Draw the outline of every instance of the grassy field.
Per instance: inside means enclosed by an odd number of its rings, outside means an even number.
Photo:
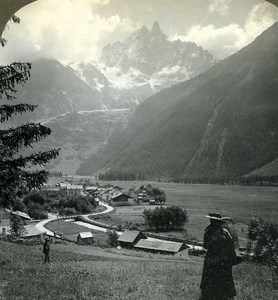
[[[93,230],[83,226],[62,220],[56,220],[46,224],[46,227],[50,230],[54,232],[55,231],[59,233],[63,233],[63,236],[67,239],[71,241],[76,242],[77,241],[77,237],[80,232],[86,232],[90,231],[93,233],[94,237],[94,245],[100,246],[103,247],[108,247],[108,235],[102,232]]]
[[[202,240],[205,227],[208,225],[208,219],[204,216],[210,212],[218,212],[223,216],[231,216],[237,223],[236,228],[241,239],[245,239],[247,232],[247,227],[252,217],[256,215],[275,223],[277,222],[278,202],[278,188],[272,187],[263,187],[231,185],[196,185],[167,183],[151,182],[152,186],[156,186],[166,191],[167,198],[166,205],[174,205],[182,207],[187,210],[189,219],[188,223],[184,226],[189,236],[194,237],[198,240]],[[110,224],[121,224],[127,221],[140,224],[145,223],[142,214],[144,207],[128,207],[117,207],[114,213],[107,216],[100,217],[99,221]],[[138,188],[141,184],[146,184],[149,182],[117,182],[110,182],[111,184],[118,185],[126,189],[133,187]],[[185,235],[184,231],[173,234],[183,237]],[[145,229],[144,226],[140,226],[140,229]],[[153,206],[147,206],[148,209]]]
[[[84,300],[88,299],[135,300],[164,300],[199,299],[199,287],[202,269],[202,258],[195,262],[178,262],[147,260],[123,260],[94,256],[92,251],[92,255],[74,253],[72,248],[78,249],[94,249],[90,247],[71,245],[52,245],[50,256],[52,262],[50,266],[42,264],[42,247],[36,246],[24,246],[0,241],[0,299],[26,299],[30,300],[45,299],[80,299]],[[273,300],[278,298],[278,293],[272,289],[271,274],[267,268],[244,263],[234,268],[234,275],[237,292],[237,300]]]
[[[69,222],[62,220],[56,220],[46,224],[46,227],[50,230],[54,232],[56,231],[59,234],[63,233],[63,236],[66,238],[75,242],[77,241],[77,237],[80,232],[84,232],[93,231],[94,234],[98,234],[98,232],[94,232],[94,231],[89,229],[86,227],[75,224],[71,222]]]

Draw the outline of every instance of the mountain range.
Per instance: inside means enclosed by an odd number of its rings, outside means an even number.
[[[163,90],[155,94],[138,106],[124,130],[119,134],[111,136],[107,145],[98,153],[85,161],[78,170],[78,174],[91,175],[100,170],[120,170],[154,176],[193,178],[199,177],[216,178],[224,177],[229,178],[239,177],[274,161],[278,155],[278,49],[278,22],[262,34],[252,43],[235,54],[216,64],[204,73],[184,82]]]
[[[187,80],[200,74],[209,69],[216,61],[214,57],[207,51],[190,42],[183,42],[179,40],[173,41],[168,40],[166,36],[161,30],[158,22],[155,22],[150,30],[145,26],[136,31],[125,40],[110,44],[104,47],[102,51],[102,55],[97,64],[93,63],[71,64],[72,68],[75,69],[77,75],[89,85],[100,92],[101,96],[101,100],[106,108],[118,108],[135,107],[144,100],[159,91],[174,84]]]
[[[17,116],[11,120],[8,124],[16,125],[23,122],[38,121],[50,127],[53,133],[48,139],[35,146],[34,150],[39,149],[61,148],[60,156],[47,167],[51,170],[61,171],[65,174],[74,175],[81,163],[108,143],[110,136],[119,133],[125,127],[135,108],[147,97],[164,86],[168,86],[196,75],[206,70],[215,63],[215,59],[206,51],[192,43],[186,43],[178,41],[172,42],[167,40],[156,22],[150,32],[145,26],[133,33],[127,40],[104,47],[101,61],[97,66],[91,63],[65,65],[55,59],[40,59],[32,62],[31,77],[25,85],[17,87],[17,100],[13,102],[38,104],[38,108],[34,112]]]

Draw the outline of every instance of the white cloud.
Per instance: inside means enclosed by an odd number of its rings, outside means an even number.
[[[221,27],[217,27],[214,25],[206,25],[208,26],[196,25],[191,27],[184,36],[178,35],[171,36],[171,40],[179,39],[185,41],[191,41],[202,47],[212,53],[217,58],[222,59],[234,53],[253,41],[256,37],[278,20],[278,12],[274,13],[270,8],[269,4],[261,3],[262,4],[255,5],[249,13],[243,26],[236,23],[232,23],[226,26]]]
[[[210,0],[209,3],[208,7],[208,11],[211,13],[217,13],[223,16],[224,15],[226,14],[229,8],[229,4],[231,0]]]
[[[21,19],[21,24],[10,24],[3,36],[9,41],[2,53],[2,60],[8,60],[29,59],[36,56],[53,57],[66,61],[82,61],[95,60],[99,55],[100,47],[107,43],[108,36],[111,41],[120,39],[133,31],[135,27],[131,20],[114,15],[107,17],[103,17],[96,13],[97,8],[108,4],[109,0],[43,0],[31,5],[21,10],[17,14]]]

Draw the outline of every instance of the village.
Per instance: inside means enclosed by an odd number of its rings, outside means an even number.
[[[20,225],[20,229],[16,238],[20,242],[25,244],[42,243],[48,236],[54,242],[64,241],[74,243],[78,245],[98,245],[95,240],[100,236],[106,240],[110,240],[106,246],[110,247],[112,246],[119,250],[123,248],[162,254],[169,254],[174,255],[186,249],[192,250],[192,254],[201,254],[205,253],[201,241],[191,243],[186,239],[169,236],[147,230],[140,230],[140,225],[145,225],[136,223],[128,222],[118,225],[109,223],[109,214],[114,211],[120,208],[127,209],[140,209],[141,213],[145,209],[152,209],[165,207],[166,196],[164,191],[149,184],[145,186],[141,186],[137,189],[131,188],[127,191],[118,186],[108,185],[93,184],[89,181],[70,181],[66,180],[55,184],[45,184],[41,191],[63,193],[69,197],[88,197],[95,200],[96,206],[93,212],[84,214],[78,213],[71,215],[67,213],[63,215],[49,212],[46,219],[38,220],[32,219],[26,212],[10,209],[5,209],[0,211],[0,231],[3,237],[11,235],[14,230],[13,217],[18,218]]]

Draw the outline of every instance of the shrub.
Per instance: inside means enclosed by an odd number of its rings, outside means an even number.
[[[186,210],[183,209],[175,206],[171,207],[162,207],[156,208],[152,210],[150,209],[146,209],[143,211],[143,215],[146,223],[149,227],[162,230],[177,229],[182,227],[187,221],[187,214]]]
[[[278,225],[270,223],[265,221],[261,218],[255,218],[252,218],[249,229],[249,239],[252,241],[256,240],[257,241],[254,253],[254,259],[260,263],[264,263],[268,265],[272,271],[275,278],[274,282],[276,282],[278,277]]]
[[[117,245],[118,235],[116,231],[114,230],[109,230],[108,233],[108,244],[113,247],[116,247]]]

